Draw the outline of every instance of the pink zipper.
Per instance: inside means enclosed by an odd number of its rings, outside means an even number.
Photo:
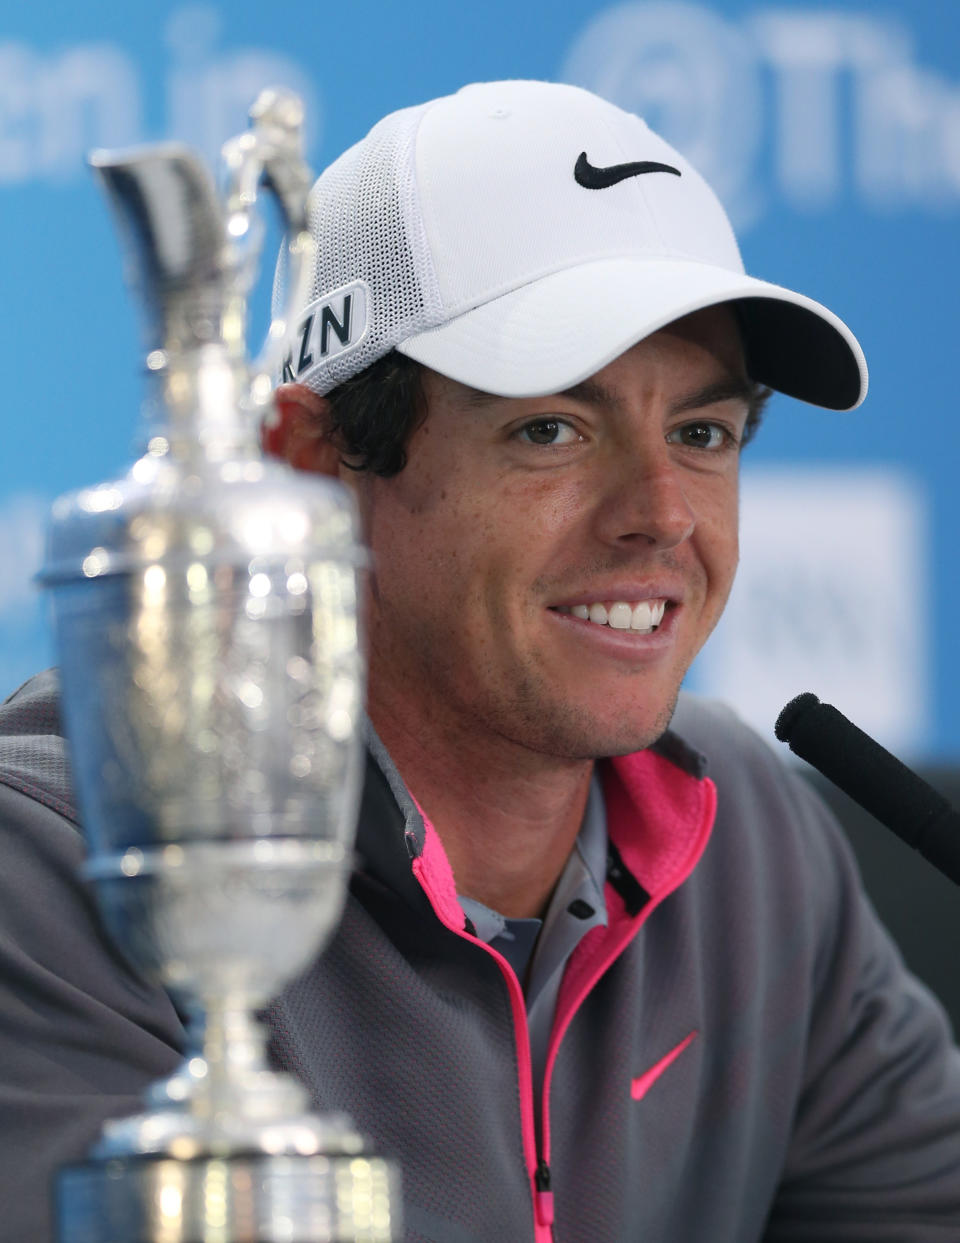
[[[514,1026],[517,1055],[522,1140],[534,1211],[534,1243],[553,1243],[553,1195],[550,1189],[549,1168],[538,1156],[536,1145],[531,1055],[525,1000],[517,977],[507,960],[490,946],[464,930],[462,909],[456,901],[456,914],[450,907],[450,893],[435,891],[430,874],[435,863],[435,851],[443,852],[439,838],[428,819],[423,816],[426,833],[422,855],[412,861],[412,869],[441,923],[461,938],[480,947],[496,961],[507,986]]]
[[[559,992],[544,1072],[542,1103],[542,1150],[544,1163],[549,1168],[551,1149],[549,1097],[553,1069],[562,1039],[581,1004],[609,967],[630,944],[653,911],[688,878],[702,855],[712,830],[716,809],[716,789],[712,781],[705,779],[699,784],[703,794],[696,825],[686,856],[670,874],[661,878],[659,892],[652,893],[639,914],[633,917],[626,916],[623,900],[608,881],[605,887],[609,926],[594,928],[584,937],[571,955]],[[609,937],[614,925],[626,917],[624,926],[595,964],[586,967],[594,944]],[[608,821],[608,832],[612,826]]]
[[[622,932],[599,960],[595,968],[576,987],[573,993],[565,987],[567,980],[565,976],[557,1002],[556,1016],[550,1038],[545,1068],[542,1102],[542,1147],[544,1163],[549,1167],[551,1144],[549,1109],[549,1095],[553,1069],[562,1039],[581,1004],[608,968],[631,942],[643,924],[666,894],[647,902],[640,914],[629,921]],[[601,939],[609,934],[609,928],[597,927],[587,934],[574,951],[571,961],[580,955],[580,951],[589,952],[591,941]],[[605,892],[609,912],[614,903],[623,902],[608,883]]]

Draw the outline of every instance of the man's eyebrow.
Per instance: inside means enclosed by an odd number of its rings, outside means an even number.
[[[754,394],[754,385],[745,377],[731,375],[710,383],[680,399],[672,408],[673,413],[696,410],[731,400],[740,400],[749,406]],[[560,396],[594,406],[618,409],[623,405],[622,398],[613,390],[592,378],[588,378],[556,394]],[[466,399],[468,406],[480,409],[503,399],[483,391],[464,386],[467,390]]]
[[[704,408],[730,400],[740,400],[749,405],[755,388],[745,377],[731,374],[719,380],[710,383],[680,399],[671,408],[672,414]],[[558,395],[593,405],[615,409],[623,408],[623,400],[617,393],[594,379],[589,378],[563,391]]]
[[[599,382],[590,377],[562,391],[559,395],[591,405],[617,408],[622,404],[620,398],[615,393]]]
[[[580,401],[586,404],[615,407],[620,404],[620,400],[615,392],[595,380],[589,378],[553,395]],[[464,385],[466,392],[465,399],[468,406],[479,409],[502,400],[501,397]]]
[[[700,409],[732,400],[739,400],[749,407],[754,397],[755,387],[745,376],[731,376],[707,385],[683,398],[672,407],[673,414]]]

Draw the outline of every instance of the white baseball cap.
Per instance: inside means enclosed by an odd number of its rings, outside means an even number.
[[[563,391],[598,371],[642,338],[698,308],[733,303],[741,325],[750,378],[818,406],[853,409],[867,393],[867,369],[862,350],[847,326],[824,306],[800,294],[746,275],[733,232],[718,198],[691,165],[639,118],[580,88],[527,80],[469,85],[454,95],[392,113],[323,172],[310,193],[310,220],[319,251],[311,296],[281,376],[324,394],[394,348],[438,372],[480,390],[515,398]]]

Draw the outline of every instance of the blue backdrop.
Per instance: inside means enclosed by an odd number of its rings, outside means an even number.
[[[438,1],[320,6],[313,3],[129,6],[120,18],[115,3],[11,5],[0,18],[0,221],[3,239],[5,451],[0,457],[0,685],[10,687],[51,658],[44,614],[29,583],[41,556],[39,529],[50,500],[61,491],[110,476],[130,458],[140,395],[138,327],[108,215],[82,159],[89,148],[176,136],[213,155],[224,138],[244,128],[246,107],[260,86],[281,80],[308,100],[310,159],[319,168],[387,112],[482,78],[526,76],[576,81],[640,112],[688,155],[720,191],[738,230],[749,270],[816,296],[845,317],[862,339],[872,371],[872,393],[860,412],[833,415],[778,398],[745,463],[742,575],[724,622],[691,675],[690,684],[732,699],[767,733],[779,703],[800,689],[814,688],[906,754],[935,760],[960,757],[960,660],[953,634],[960,607],[956,547],[960,526],[954,371],[958,328],[955,289],[960,271],[960,6],[949,0],[786,4],[666,1],[607,5],[585,0],[489,0],[480,7]]]

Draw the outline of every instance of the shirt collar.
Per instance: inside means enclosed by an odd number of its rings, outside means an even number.
[[[608,924],[604,891],[607,845],[606,815],[600,781],[594,772],[579,834],[562,872],[543,919],[509,919],[475,899],[457,895],[460,905],[479,939],[489,944],[498,941],[496,947],[504,953],[522,979],[536,943],[536,960],[528,992],[537,991],[538,981],[550,977],[558,964],[564,962],[581,937],[594,926]]]

